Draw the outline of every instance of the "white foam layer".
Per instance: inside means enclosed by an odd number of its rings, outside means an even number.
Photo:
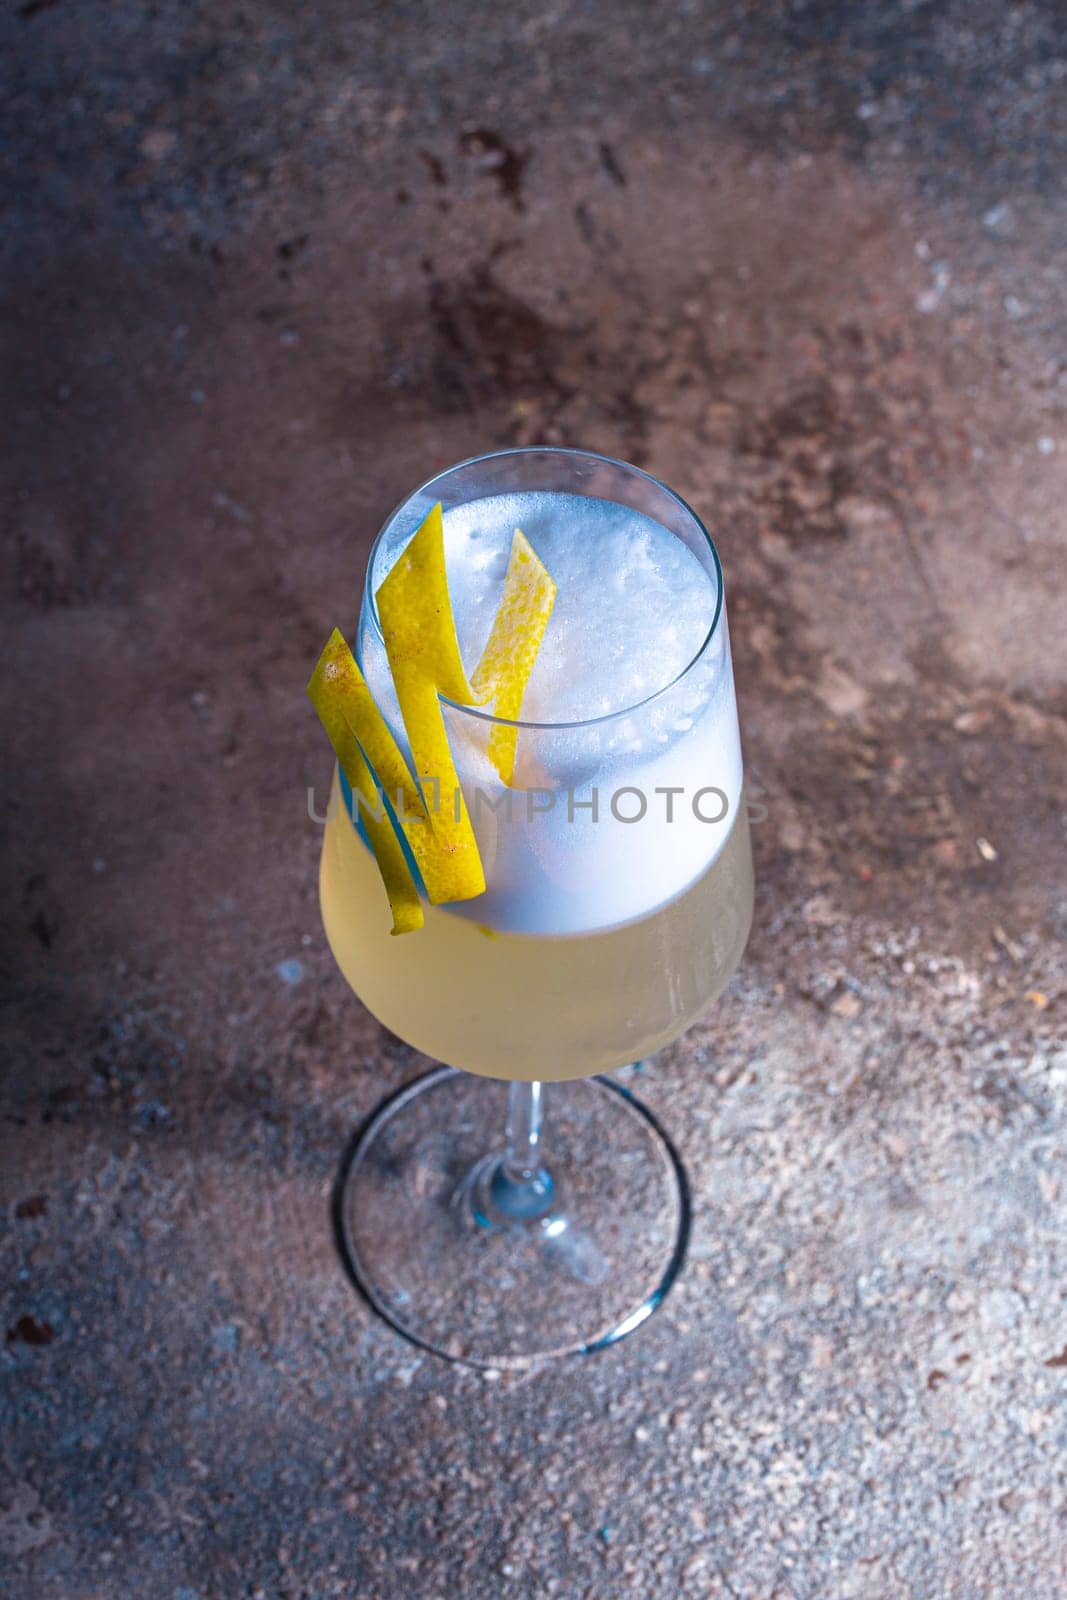
[[[524,702],[522,720],[557,724],[607,716],[582,727],[520,730],[514,790],[504,790],[486,756],[487,721],[446,706],[446,725],[485,866],[487,894],[452,909],[489,927],[537,935],[597,931],[648,914],[681,893],[710,865],[725,841],[741,800],[741,758],[725,614],[702,652],[717,604],[714,570],[657,522],[612,502],[556,493],[495,496],[445,511],[444,527],[450,591],[465,663],[474,668],[500,597],[513,529],[521,527],[557,582],[558,598]],[[360,639],[363,667],[375,697],[406,749],[384,648],[365,607]]]
[[[449,510],[444,517],[446,559],[453,610],[464,661],[474,664],[482,651],[503,584],[514,530],[521,527],[558,585],[556,604],[524,698],[522,720],[560,722],[594,718],[633,706],[675,679],[697,655],[711,624],[717,596],[711,579],[685,544],[647,516],[611,501],[557,493],[526,493],[495,496]]]

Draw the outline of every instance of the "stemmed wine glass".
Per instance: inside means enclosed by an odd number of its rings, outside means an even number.
[[[419,1346],[478,1367],[509,1368],[604,1347],[638,1327],[663,1299],[683,1262],[691,1213],[683,1162],[658,1120],[624,1085],[604,1074],[645,1059],[684,1031],[719,994],[741,959],[752,917],[752,868],[721,564],[708,532],[682,499],[641,469],[585,451],[534,448],[500,451],[452,466],[417,489],[389,516],[371,552],[356,644],[356,657],[398,742],[407,749],[375,605],[376,590],[432,505],[479,527],[521,513],[528,537],[550,529],[558,557],[579,540],[585,565],[604,540],[605,584],[618,576],[629,607],[639,602],[646,563],[635,531],[630,571],[627,527],[682,543],[692,560],[664,548],[690,576],[683,602],[706,609],[692,657],[666,682],[657,682],[659,652],[637,639],[627,669],[644,687],[601,715],[520,721],[510,798],[488,778],[485,751],[498,718],[485,709],[441,700],[449,741],[486,869],[487,892],[466,903],[426,908],[424,928],[391,939],[388,902],[346,780],[336,775],[323,842],[319,888],[326,934],[340,969],[365,1005],[391,1031],[440,1064],[384,1100],[351,1141],[335,1194],[336,1224],[349,1271],[369,1302],[397,1331]],[[586,605],[591,627],[606,631],[603,595],[569,596],[571,623]],[[627,629],[602,644],[626,663]]]

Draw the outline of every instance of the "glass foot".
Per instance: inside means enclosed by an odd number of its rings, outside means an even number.
[[[682,1267],[691,1219],[688,1183],[678,1155],[653,1115],[621,1085],[599,1076],[552,1084],[545,1089],[547,1160],[518,1183],[507,1165],[504,1131],[508,1114],[508,1084],[439,1067],[398,1092],[377,1109],[350,1145],[335,1190],[335,1220],[341,1248],[352,1279],[376,1311],[409,1341],[449,1359],[484,1368],[516,1368],[605,1347],[639,1327],[661,1302]]]

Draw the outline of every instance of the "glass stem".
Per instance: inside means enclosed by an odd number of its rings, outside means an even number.
[[[510,1084],[508,1103],[506,1131],[506,1148],[503,1163],[509,1177],[514,1182],[529,1182],[541,1168],[540,1145],[544,1116],[544,1086],[540,1081],[518,1082]]]
[[[517,1082],[509,1086],[505,1149],[492,1180],[492,1195],[497,1208],[509,1217],[530,1219],[544,1215],[550,1209],[554,1184],[541,1159],[541,1144],[544,1121],[545,1085],[540,1081]]]

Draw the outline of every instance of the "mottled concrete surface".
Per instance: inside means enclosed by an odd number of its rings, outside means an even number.
[[[226,6],[11,0],[5,10],[4,623],[4,1087],[0,1227],[0,1592],[14,1600],[273,1600],[723,1596],[736,1600],[1055,1600],[1067,1587],[1064,1149],[1067,1120],[1064,209],[1067,44],[1062,8],[1047,4],[607,4]],[[303,805],[329,764],[302,685],[328,624],[353,622],[366,547],[385,511],[430,468],[504,441],[583,443],[645,463],[687,495],[715,527],[726,565],[749,766],[764,791],[757,926],[744,968],[712,1016],[642,1073],[643,1094],[680,1139],[696,1185],[696,1235],[684,1282],[646,1329],[610,1354],[532,1376],[489,1379],[420,1356],[370,1317],[343,1277],[330,1235],[327,1197],[349,1131],[382,1094],[426,1066],[361,1012],[325,951],[313,887],[319,836]]]

